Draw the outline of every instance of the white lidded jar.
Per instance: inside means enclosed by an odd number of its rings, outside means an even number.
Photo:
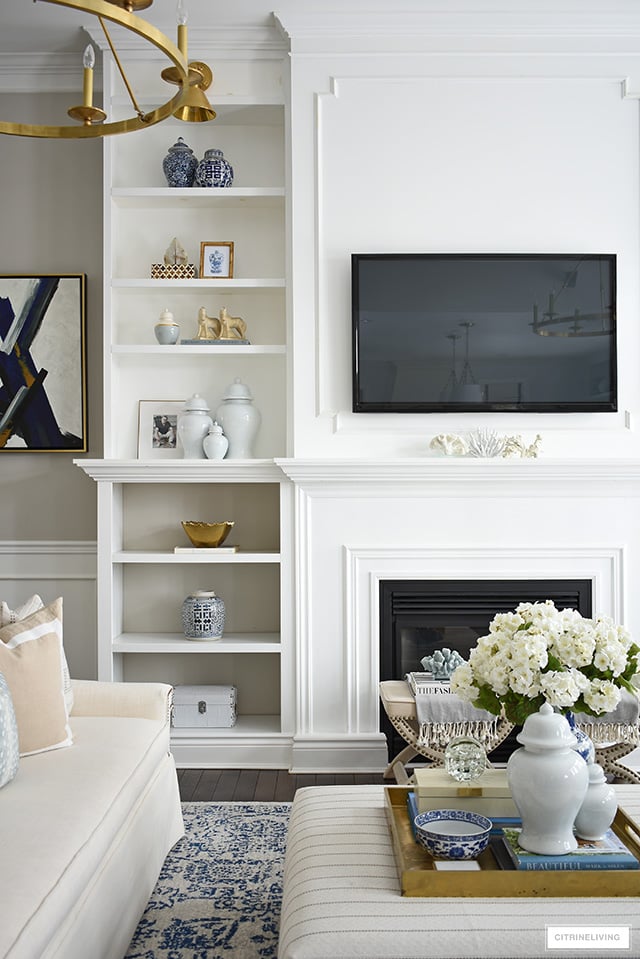
[[[193,592],[185,598],[181,609],[183,630],[186,638],[192,640],[211,640],[220,639],[223,635],[225,623],[225,603],[213,590],[200,589]]]
[[[229,448],[229,442],[226,436],[224,436],[222,428],[218,422],[214,421],[203,441],[203,446],[205,454],[208,459],[216,459],[220,460],[224,458]]]
[[[577,847],[573,824],[586,795],[589,777],[585,760],[574,750],[577,741],[565,716],[555,712],[549,703],[544,703],[537,712],[528,716],[516,740],[524,745],[512,753],[507,762],[507,778],[511,793],[522,820],[522,828],[518,842],[527,851],[546,855],[562,855],[574,851]]]
[[[178,339],[180,330],[179,326],[175,321],[173,313],[166,308],[160,314],[158,321],[154,328],[155,335],[158,342],[163,345],[172,345],[176,343]]]
[[[183,409],[178,416],[178,436],[183,449],[183,458],[198,459],[206,459],[203,447],[203,441],[213,424],[206,400],[198,394],[193,394],[185,403]]]
[[[589,783],[586,795],[575,821],[575,832],[578,837],[588,840],[597,840],[602,838],[613,822],[617,811],[617,801],[614,788],[607,781],[603,768],[597,763],[588,764]]]
[[[222,401],[216,412],[216,421],[221,424],[229,443],[227,459],[247,459],[253,457],[253,446],[261,421],[261,413],[253,406],[253,398],[249,387],[237,378],[225,390]]]

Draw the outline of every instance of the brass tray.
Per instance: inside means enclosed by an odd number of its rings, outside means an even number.
[[[501,898],[529,897],[533,898],[554,897],[640,897],[640,870],[529,870],[503,869],[498,863],[490,846],[478,857],[479,871],[445,871],[435,870],[433,857],[414,839],[407,809],[407,796],[412,787],[391,786],[385,788],[385,806],[401,888],[401,895],[409,897],[478,897]],[[634,822],[622,809],[618,809],[612,828],[636,857],[640,858],[640,835]]]

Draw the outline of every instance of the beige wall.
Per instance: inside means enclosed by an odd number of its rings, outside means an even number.
[[[89,456],[102,456],[102,141],[59,141],[7,136],[0,136],[0,273],[85,273],[87,277],[87,305]],[[0,541],[27,540],[94,540],[96,535],[96,485],[73,463],[74,453],[0,452]],[[35,122],[33,95],[0,95],[0,117]],[[40,115],[59,115],[60,107],[70,102],[66,95],[50,95],[38,98]]]

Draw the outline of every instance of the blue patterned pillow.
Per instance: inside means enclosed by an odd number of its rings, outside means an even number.
[[[17,724],[11,695],[5,677],[0,672],[0,788],[9,783],[17,773],[19,761],[19,745]]]

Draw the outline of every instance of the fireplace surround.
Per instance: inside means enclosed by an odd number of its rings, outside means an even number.
[[[428,457],[421,459],[355,461],[278,461],[294,484],[295,519],[294,538],[297,576],[295,657],[283,649],[297,694],[289,721],[294,729],[291,766],[296,772],[354,770],[373,772],[384,770],[390,758],[387,741],[380,728],[380,584],[385,581],[514,581],[519,602],[524,582],[586,580],[591,585],[592,615],[605,614],[635,630],[640,622],[640,543],[635,532],[640,522],[640,464],[603,461],[527,460],[481,460]]]
[[[512,610],[521,602],[541,602],[550,598],[559,609],[573,608],[586,617],[592,616],[592,585],[589,579],[535,579],[513,580],[453,579],[449,580],[382,580],[379,585],[380,597],[380,618],[379,641],[380,680],[401,679],[410,671],[422,671],[421,659],[435,650],[444,648],[455,649],[465,660],[479,637],[486,634],[491,620],[495,614]],[[381,716],[381,730],[387,738],[390,756],[396,755],[405,743],[383,712]],[[499,762],[506,758],[514,747],[514,734],[495,751],[491,758]]]

